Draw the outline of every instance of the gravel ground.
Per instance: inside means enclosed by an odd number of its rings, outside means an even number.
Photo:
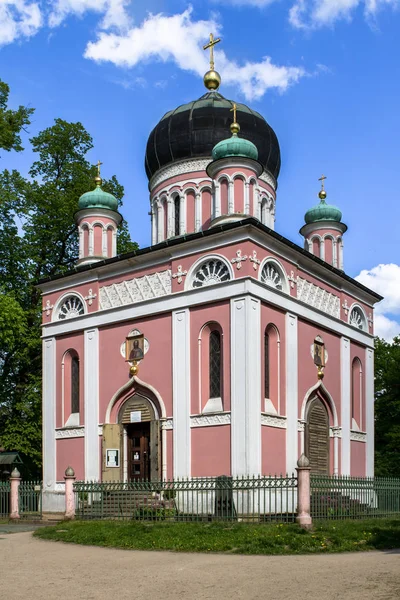
[[[129,551],[72,545],[35,539],[30,532],[0,535],[1,572],[7,574],[1,581],[0,597],[5,600],[54,598],[62,595],[71,600],[105,599],[110,600],[174,599],[247,600],[303,600],[358,599],[400,600],[400,551],[279,557],[193,554]]]

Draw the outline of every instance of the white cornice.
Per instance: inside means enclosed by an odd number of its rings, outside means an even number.
[[[158,185],[171,178],[179,175],[183,175],[195,172],[206,171],[207,166],[213,160],[211,158],[184,159],[186,160],[175,161],[159,169],[151,178],[149,182],[149,190],[152,192]],[[206,174],[205,177],[209,177]]]
[[[229,301],[232,297],[249,294],[284,311],[290,312],[318,326],[344,336],[365,346],[372,348],[374,344],[374,339],[372,335],[361,331],[338,319],[328,315],[315,308],[310,308],[304,303],[276,289],[269,287],[250,277],[244,277],[237,280],[232,280],[212,286],[183,291],[159,298],[148,300],[125,306],[100,311],[84,315],[79,318],[63,322],[59,321],[43,325],[42,333],[43,337],[55,336],[85,330],[89,328],[106,326],[112,324],[174,311],[223,300]]]

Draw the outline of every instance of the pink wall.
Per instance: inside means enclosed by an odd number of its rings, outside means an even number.
[[[99,368],[100,378],[99,393],[100,397],[99,416],[100,423],[104,422],[107,407],[112,397],[129,379],[129,367],[120,353],[120,347],[131,330],[139,329],[149,341],[149,351],[139,365],[139,379],[155,388],[161,396],[166,408],[167,416],[172,416],[172,367],[171,344],[171,315],[158,315],[149,318],[101,328],[99,334],[100,352],[100,364]]]
[[[212,211],[212,197],[211,190],[207,189],[202,190],[202,196],[201,200],[202,204],[202,228],[205,229],[209,227],[211,221]]]
[[[366,444],[362,442],[351,441],[351,450],[350,448],[351,456],[351,476],[366,477]]]
[[[188,191],[186,195],[187,211],[187,219],[186,232],[195,232],[195,193],[192,191]]]
[[[245,208],[244,205],[244,180],[240,177],[236,177],[234,180],[234,212],[240,213],[244,213]]]
[[[64,390],[64,412],[62,408],[63,404],[63,368],[62,365],[64,356],[67,351],[71,350],[75,351],[79,358],[80,364],[80,424],[84,425],[84,358],[83,337],[83,333],[75,333],[68,336],[61,336],[57,338],[56,347],[56,427],[63,427],[70,415],[70,410],[67,409],[70,407],[70,386],[68,382]],[[68,371],[64,375],[68,375]]]
[[[167,473],[167,479],[172,479],[173,477],[173,431],[171,430],[167,430],[166,433],[166,449],[167,457],[166,455]]]
[[[321,336],[325,344],[325,348],[328,353],[328,360],[325,369],[324,384],[333,399],[334,404],[337,412],[339,425],[341,421],[340,402],[341,395],[340,376],[337,375],[340,373],[340,337],[299,319],[298,324],[298,349],[299,357],[303,357],[303,360],[299,360],[299,417],[305,395],[309,389],[318,382],[317,369],[313,361],[310,348],[313,343],[317,335]],[[329,426],[333,426],[332,421]]]
[[[253,181],[250,183],[249,190],[249,204],[250,208],[249,213],[250,215],[255,216],[256,212],[255,203],[256,205],[255,192],[255,184]]]
[[[68,466],[72,466],[75,471],[76,480],[85,480],[84,447],[84,437],[79,438],[65,439],[60,439],[56,440],[56,477],[57,481],[62,482],[64,481],[64,477],[65,471]]]
[[[354,407],[355,413],[354,417],[359,427],[364,432],[366,428],[365,420],[366,406],[365,402],[366,394],[365,369],[365,363],[364,359],[365,353],[365,348],[355,342],[351,342],[350,352],[351,376],[351,389],[352,397],[354,394]],[[356,363],[354,364],[355,359],[356,359]],[[361,378],[360,375],[360,369],[361,371]]]
[[[262,475],[286,474],[286,430],[267,426],[262,426],[261,431],[262,455]]]
[[[225,215],[228,214],[228,183],[227,179],[222,179],[220,183],[220,187],[221,209],[221,215]]]
[[[190,331],[192,352],[191,355],[191,413],[196,414],[200,413],[204,406],[208,398],[209,383],[208,374],[208,362],[207,357],[204,352],[199,349],[208,342],[203,334],[199,345],[199,337],[204,326],[209,323],[217,323],[221,329],[222,333],[223,395],[223,405],[225,412],[230,410],[230,303],[226,301],[220,303],[192,308],[191,310]],[[200,395],[200,386],[201,388],[201,398]]]
[[[231,471],[231,454],[230,449],[231,445],[230,428],[229,424],[221,426],[197,427],[191,429],[191,440],[192,474],[193,477],[200,477],[226,475],[230,475]]]
[[[264,350],[264,335],[266,328],[270,325],[274,325],[279,332],[280,346],[279,350],[280,358],[280,409],[279,414],[286,415],[286,409],[285,386],[286,381],[285,372],[285,322],[285,316],[284,312],[263,303],[262,302],[261,309],[261,388],[262,392],[261,397],[261,410],[264,411],[264,375],[265,371]],[[276,392],[275,397],[271,398],[278,412],[278,397]],[[273,371],[270,370],[270,374],[277,384],[277,375],[273,377]],[[272,387],[277,392],[276,388]]]

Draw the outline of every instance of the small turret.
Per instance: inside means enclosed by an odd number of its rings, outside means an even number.
[[[109,258],[116,256],[117,228],[123,218],[118,212],[118,200],[111,194],[102,189],[102,180],[100,174],[100,165],[102,164],[99,160],[97,164],[98,173],[94,180],[96,185],[95,189],[85,193],[80,198],[78,204],[79,211],[75,214],[75,219],[78,226],[79,234],[79,257],[78,264],[86,264]]]
[[[305,249],[339,269],[343,270],[343,241],[342,236],[347,230],[347,226],[341,222],[342,217],[342,213],[339,208],[326,202],[327,195],[324,184],[326,177],[323,175],[319,180],[321,183],[321,189],[318,195],[320,199],[319,203],[307,211],[304,218],[306,223],[300,230],[300,234],[304,236],[305,240]]]

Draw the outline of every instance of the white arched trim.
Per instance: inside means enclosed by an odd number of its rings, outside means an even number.
[[[287,277],[286,271],[279,261],[272,257],[268,256],[263,259],[260,265],[258,275],[259,280],[262,282],[262,274],[264,267],[268,264],[272,264],[276,268],[282,279],[282,291],[289,294],[289,283]]]
[[[107,407],[105,418],[105,424],[110,424],[111,413],[115,403],[131,389],[135,386],[139,386],[145,390],[149,390],[156,397],[160,407],[161,413],[160,418],[166,418],[166,411],[164,403],[160,394],[154,387],[135,376],[129,379],[127,383],[126,383],[114,393]],[[150,399],[144,396],[152,405],[155,411],[155,415],[159,412]]]
[[[361,330],[364,331],[368,332],[368,321],[367,316],[364,310],[361,305],[355,302],[350,307],[348,313],[348,323],[350,324],[351,317],[353,309],[357,308],[358,309],[359,309],[362,315],[363,319],[363,326]]]
[[[325,386],[321,379],[318,383],[311,387],[306,393],[303,400],[301,411],[301,420],[305,422],[307,418],[309,400],[316,391],[320,391],[320,392],[324,399],[328,404],[331,410],[333,417],[333,426],[336,427],[338,426],[338,418],[336,409],[335,404],[331,395]]]
[[[67,298],[71,297],[75,297],[79,299],[82,303],[85,315],[87,312],[87,305],[85,300],[83,296],[78,292],[74,291],[70,291],[65,293],[57,300],[52,313],[52,321],[59,321],[58,317],[59,311],[62,305]]]
[[[228,182],[229,183],[233,183],[233,177],[225,173],[221,173],[216,180],[219,184],[222,180],[226,179]]]
[[[234,271],[232,265],[227,258],[221,255],[217,254],[208,254],[198,259],[190,268],[187,276],[185,281],[185,285],[184,289],[188,290],[192,289],[193,277],[199,267],[203,264],[208,262],[212,260],[218,260],[225,264],[229,271],[230,276],[230,280],[234,280]]]

